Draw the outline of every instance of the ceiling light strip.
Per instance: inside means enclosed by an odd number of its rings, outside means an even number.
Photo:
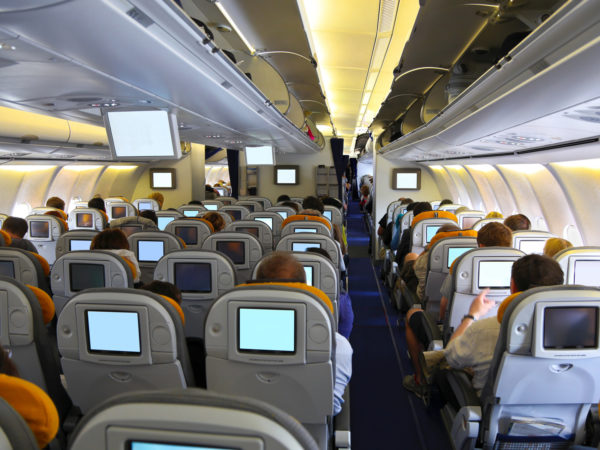
[[[223,5],[220,1],[216,1],[215,3],[217,7],[220,11],[225,17],[229,23],[236,32],[240,38],[244,43],[250,52],[251,56],[252,55],[256,54],[256,50],[250,43],[246,38],[237,25],[233,20],[226,10]]]

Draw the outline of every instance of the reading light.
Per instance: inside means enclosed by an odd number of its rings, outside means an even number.
[[[133,170],[138,168],[138,166],[136,165],[112,165],[108,166],[108,169],[117,170]]]
[[[220,11],[222,13],[244,43],[248,49],[251,55],[254,55],[256,52],[255,48],[250,44],[237,25],[233,20],[224,7],[220,1],[216,1],[215,3],[217,7]]]

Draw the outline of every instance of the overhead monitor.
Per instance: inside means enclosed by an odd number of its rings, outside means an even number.
[[[273,218],[271,217],[255,217],[254,220],[262,222],[266,224],[272,231],[273,227]]]
[[[157,262],[164,254],[164,241],[146,240],[137,240],[137,256],[139,262]]]
[[[330,210],[326,210],[323,212],[323,216],[329,220],[331,223],[332,219],[332,211]]]
[[[294,228],[294,233],[317,233],[317,229],[315,228]]]
[[[573,283],[588,286],[600,286],[600,260],[576,260],[573,267],[574,272]]]
[[[152,202],[140,201],[138,203],[138,209],[139,211],[148,210],[154,210]]]
[[[453,262],[460,256],[466,252],[476,247],[448,247],[447,268],[451,267]]]
[[[393,169],[392,174],[392,190],[419,190],[421,187],[421,169]]]
[[[184,293],[208,293],[212,292],[211,263],[187,262],[174,262],[174,277],[175,285]]]
[[[158,216],[158,222],[157,227],[158,225],[159,230],[164,231],[167,225],[174,220],[175,220],[175,217],[163,216]]]
[[[69,242],[69,251],[89,251],[90,249],[92,240],[90,239],[70,239]]]
[[[272,353],[293,354],[296,350],[296,311],[293,309],[281,309],[253,308],[239,307],[238,312],[237,343],[239,352],[258,353]]]
[[[476,216],[477,217],[468,216],[464,216],[462,219],[462,229],[471,229],[476,222],[482,219],[480,218],[482,217]]]
[[[76,217],[76,226],[79,228],[94,228],[93,214],[91,213],[75,213]]]
[[[306,284],[313,286],[313,272],[314,268],[312,266],[304,265],[304,268],[306,276]]]
[[[111,209],[111,215],[112,219],[127,217],[127,210],[126,206],[113,206]]]
[[[176,189],[176,169],[150,169],[150,187],[153,189]]]
[[[41,220],[40,221],[34,220],[36,221],[29,221],[29,236],[32,238],[50,238],[50,222]]]
[[[441,226],[442,225],[427,225],[425,226],[426,230],[426,239],[425,243],[427,244],[430,243],[433,238]]]
[[[274,184],[279,185],[299,185],[299,166],[274,166]]]
[[[543,254],[544,247],[545,245],[546,239],[540,239],[532,240],[528,239],[524,239],[519,241],[519,250],[520,250],[527,254]]]
[[[166,111],[146,108],[139,109],[127,109],[103,111],[105,124],[113,159],[138,160],[154,160],[181,159],[181,148],[176,115]]]
[[[292,251],[306,252],[308,248],[321,248],[321,244],[318,242],[293,242],[292,245]]]
[[[211,204],[203,203],[204,208],[209,211],[216,211],[218,209],[218,205],[216,204]]]
[[[174,226],[174,234],[182,239],[186,245],[198,245],[198,231],[196,227],[190,226]]]
[[[253,147],[246,147],[245,150],[246,162],[247,166],[264,165],[274,165],[275,163],[274,150],[272,146],[257,146]]]
[[[284,220],[288,217],[288,212],[286,211],[276,211],[278,215],[279,214]]]
[[[70,292],[78,292],[87,289],[105,287],[105,270],[104,265],[100,264],[86,263],[81,263],[71,262],[69,266]]]
[[[14,262],[10,261],[0,261],[0,276],[4,276],[12,278],[15,278],[15,273]]]
[[[226,212],[230,214],[234,219],[236,221],[242,220],[242,212],[241,210],[233,209],[231,210],[227,210]]]
[[[184,209],[183,212],[184,216],[187,217],[196,217],[197,215],[200,211],[196,209]]]
[[[258,227],[252,227],[246,226],[244,227],[238,227],[237,226],[236,231],[249,233],[256,237],[258,240],[259,236],[259,231]]]
[[[234,264],[239,265],[244,264],[246,260],[245,249],[245,241],[216,241],[216,250],[225,254],[231,259]]]
[[[141,341],[140,334],[139,317],[137,312],[111,311],[103,311],[87,310],[85,316],[86,320],[87,342],[88,352],[94,354],[132,356],[141,354]]]
[[[142,230],[142,226],[140,225],[123,225],[119,227],[120,230],[124,232],[126,236],[129,236],[137,232],[143,231]]]
[[[478,287],[481,289],[485,288],[498,289],[506,289],[510,288],[511,272],[512,266],[514,261],[479,261],[478,268]]]

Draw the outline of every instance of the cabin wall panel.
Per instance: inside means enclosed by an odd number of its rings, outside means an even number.
[[[98,180],[94,189],[94,195],[98,194],[105,198],[109,197],[122,196],[131,201],[139,178],[144,170],[143,166],[133,166],[129,169],[117,166],[109,166],[101,175]]]
[[[517,209],[514,197],[505,181],[497,169],[490,165],[474,165],[465,167],[471,174],[476,184],[483,201],[483,211],[487,212],[496,211],[501,213],[505,216],[507,216]]]
[[[360,183],[361,178],[365,175],[373,176],[374,174],[374,165],[372,161],[368,162],[370,163],[364,163],[358,162],[357,165],[357,182]]]
[[[12,171],[9,165],[0,169],[0,189],[2,193],[0,204],[1,212],[11,215],[16,215],[20,217],[25,217],[31,208],[45,204],[46,196],[49,187],[57,171],[57,166],[48,166],[48,168],[40,168],[24,170],[24,165],[22,170]],[[19,206],[24,204],[28,206]]]
[[[440,192],[440,197],[436,200],[449,199],[453,199],[458,198],[458,192],[449,175],[442,166],[429,166],[429,171],[436,183]]]
[[[462,166],[453,165],[445,167],[458,195],[450,199],[456,204],[468,207],[471,209],[477,209],[477,205],[482,203],[480,197],[476,192],[476,186],[466,171]]]
[[[99,178],[105,167],[99,166],[83,170],[78,169],[78,166],[63,166],[54,179],[48,191],[47,198],[57,196],[63,199],[66,203],[65,210],[70,211],[75,206],[71,204],[76,197],[86,202],[93,196],[93,191]]]

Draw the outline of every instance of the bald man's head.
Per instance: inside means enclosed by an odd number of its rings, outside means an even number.
[[[285,252],[274,252],[268,257],[262,260],[257,271],[257,280],[280,280],[293,281],[305,283],[306,281],[306,274],[302,265],[291,253]]]

